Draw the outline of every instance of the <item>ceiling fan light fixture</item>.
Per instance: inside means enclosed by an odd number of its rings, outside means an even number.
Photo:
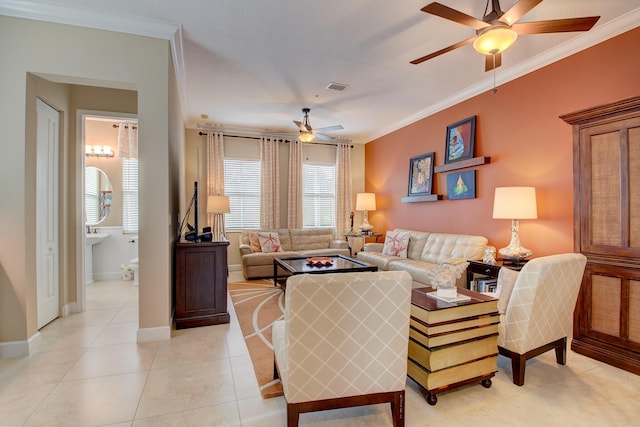
[[[516,40],[518,35],[516,31],[507,26],[498,26],[496,27],[491,27],[481,32],[477,37],[473,43],[473,46],[476,51],[485,55],[494,55],[503,51],[510,47]]]
[[[300,134],[298,138],[301,142],[305,142],[305,143],[313,141],[315,137],[313,133],[309,132],[300,132]]]

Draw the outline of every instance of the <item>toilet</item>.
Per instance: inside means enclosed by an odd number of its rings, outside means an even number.
[[[139,258],[137,257],[132,259],[131,259],[129,263],[129,267],[133,272],[133,286],[139,286]]]

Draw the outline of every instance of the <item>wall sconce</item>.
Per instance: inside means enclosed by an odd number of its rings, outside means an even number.
[[[225,233],[224,214],[230,212],[229,196],[219,195],[217,196],[208,196],[207,205],[207,212],[215,214],[214,215],[213,234],[216,242],[223,239],[221,238],[226,238]]]
[[[520,262],[530,256],[533,252],[521,246],[519,237],[518,222],[519,219],[537,219],[537,209],[535,187],[500,187],[495,189],[493,216],[494,219],[512,219],[511,234],[511,240],[508,246],[498,251],[504,258],[514,262]]]
[[[115,153],[111,147],[107,145],[102,146],[98,145],[86,145],[85,150],[85,155],[87,156],[100,157],[104,157],[109,158],[114,157]]]
[[[356,210],[364,211],[364,220],[362,224],[359,228],[363,232],[368,232],[373,230],[373,226],[368,223],[368,211],[372,210],[376,210],[376,202],[374,193],[357,193],[356,204]]]

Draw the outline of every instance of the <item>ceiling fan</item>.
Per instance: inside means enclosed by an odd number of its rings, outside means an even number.
[[[298,139],[303,142],[310,142],[316,139],[328,141],[332,141],[336,139],[335,137],[321,133],[324,132],[344,129],[342,125],[338,125],[320,128],[318,129],[313,129],[310,124],[309,120],[309,116],[310,108],[303,108],[302,111],[304,114],[303,120],[302,122],[294,120],[293,121],[299,129]]]
[[[518,35],[564,32],[587,31],[593,27],[600,17],[598,16],[539,21],[535,22],[517,23],[519,19],[539,4],[543,0],[520,0],[506,12],[501,11],[499,0],[491,0],[492,6],[491,12],[485,15],[481,20],[436,2],[431,3],[422,8],[422,11],[476,29],[476,35],[460,42],[417,59],[410,62],[414,64],[418,64],[473,42],[473,47],[479,52],[485,55],[485,72],[501,66],[501,52],[511,46],[515,41]],[[488,10],[489,0],[487,0],[487,6],[484,11]]]

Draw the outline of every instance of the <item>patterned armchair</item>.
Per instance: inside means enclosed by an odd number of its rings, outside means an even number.
[[[412,280],[407,272],[368,272],[364,273],[313,274],[292,276],[287,281],[284,319],[273,324],[273,343],[276,367],[274,374],[280,376],[287,405],[288,426],[298,426],[299,413],[390,402],[395,427],[404,426],[404,398],[406,381],[409,320]]]
[[[498,344],[499,353],[512,359],[513,383],[520,386],[524,383],[526,361],[554,348],[557,363],[562,365],[566,364],[566,348],[567,336],[571,334],[574,310],[586,263],[586,257],[580,254],[568,253],[537,258],[528,262],[518,274],[501,270],[499,277],[500,296],[498,305],[500,313],[500,320]],[[511,281],[502,278],[508,275],[512,277]]]

